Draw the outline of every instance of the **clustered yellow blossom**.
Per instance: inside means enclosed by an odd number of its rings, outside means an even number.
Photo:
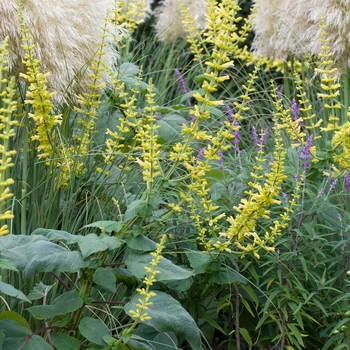
[[[187,35],[186,40],[190,45],[192,52],[194,55],[194,60],[198,60],[202,57],[203,47],[201,47],[201,37],[205,31],[201,27],[199,23],[196,22],[196,18],[191,15],[189,9],[183,1],[180,1],[180,12],[183,18],[182,21],[185,31]]]
[[[147,183],[147,189],[149,194],[151,194],[155,178],[161,175],[161,168],[159,162],[160,148],[160,144],[157,143],[157,138],[156,130],[160,127],[156,123],[156,114],[157,106],[154,101],[156,95],[153,89],[152,79],[148,82],[146,98],[147,105],[144,109],[144,114],[142,117],[142,121],[139,125],[139,128],[135,136],[136,140],[141,144],[137,147],[141,152],[140,158],[136,158],[137,163],[143,168],[142,172],[144,181]]]
[[[150,9],[150,5],[149,1],[143,0],[135,0],[131,1],[127,0],[126,1],[120,0],[114,0],[115,3],[111,18],[113,22],[119,26],[127,31],[128,35],[131,35],[137,28],[139,24],[143,22],[148,10]],[[121,40],[117,40],[118,42]]]
[[[266,179],[263,185],[256,183],[250,183],[251,190],[247,191],[248,198],[243,198],[238,206],[233,207],[239,214],[235,217],[230,216],[227,220],[230,225],[226,232],[221,232],[221,237],[226,239],[218,245],[218,249],[223,250],[230,251],[230,246],[234,244],[244,253],[252,252],[259,259],[258,249],[262,248],[269,250],[274,249],[267,244],[272,243],[274,238],[271,234],[280,234],[279,229],[272,230],[270,235],[265,237],[265,239],[260,238],[256,230],[257,220],[261,218],[266,219],[270,219],[270,212],[269,208],[274,204],[280,204],[278,197],[281,190],[281,185],[284,179],[286,178],[284,164],[286,153],[280,133],[276,127],[275,134],[275,150],[273,153],[274,160],[270,163],[270,172],[265,175]]]
[[[316,115],[313,111],[313,107],[308,98],[307,97],[307,93],[299,74],[295,73],[295,81],[297,93],[298,101],[300,106],[299,111],[302,116],[300,120],[304,121],[305,128],[311,131],[313,135],[314,141],[322,137],[318,132],[319,129],[324,119],[320,118],[316,121]]]
[[[332,140],[332,144],[334,151],[333,158],[335,162],[339,164],[342,169],[349,171],[350,169],[350,121],[342,125],[335,133]],[[350,110],[347,115],[350,117]]]
[[[40,153],[38,157],[43,159],[47,159],[53,154],[54,144],[53,138],[54,130],[54,126],[59,125],[62,120],[61,115],[53,115],[52,110],[53,105],[51,98],[55,95],[47,90],[47,81],[46,79],[49,73],[43,74],[40,69],[40,62],[36,57],[35,46],[33,43],[33,39],[30,34],[21,11],[19,14],[21,22],[22,42],[23,42],[22,47],[25,52],[23,64],[27,67],[27,74],[20,73],[20,76],[27,80],[29,84],[25,103],[33,105],[33,113],[29,113],[29,117],[33,119],[35,123],[35,129],[36,133],[32,136],[32,140],[37,141],[39,144],[37,148]]]
[[[160,240],[155,251],[150,253],[153,258],[150,263],[150,267],[146,265],[144,268],[146,272],[146,276],[142,282],[147,286],[144,288],[138,288],[137,291],[141,296],[138,303],[136,304],[137,308],[136,310],[130,310],[131,317],[137,322],[144,322],[151,319],[147,311],[152,304],[149,300],[157,294],[153,292],[149,288],[157,281],[156,276],[161,273],[156,268],[162,258],[162,252],[165,247],[166,235],[163,235]]]
[[[12,120],[13,114],[17,111],[16,90],[15,78],[13,78],[8,82],[6,76],[8,71],[7,58],[8,53],[7,49],[8,45],[8,37],[3,42],[0,48],[0,98],[2,106],[0,109],[0,128],[1,132],[0,137],[0,222],[6,221],[9,219],[13,219],[13,214],[11,210],[4,210],[7,200],[13,196],[10,190],[10,186],[14,184],[14,180],[8,177],[8,169],[14,166],[12,158],[16,153],[16,150],[10,150],[10,139],[15,136],[15,132],[14,127],[18,125],[18,120]],[[0,237],[10,232],[7,224],[1,224],[0,229]]]
[[[137,130],[139,127],[138,125],[142,122],[142,118],[138,118],[139,112],[136,103],[140,95],[140,85],[142,70],[140,69],[135,85],[129,92],[125,85],[118,77],[114,77],[114,82],[115,91],[118,93],[118,97],[121,101],[120,106],[123,111],[123,116],[118,118],[118,124],[116,127],[117,131],[112,131],[108,128],[106,132],[108,136],[106,140],[106,149],[103,155],[106,164],[111,164],[116,160],[115,156],[122,153],[126,153],[132,148],[130,144],[135,144],[135,139],[127,145],[127,138],[133,135],[133,130]],[[128,157],[129,160],[133,160],[131,153]]]
[[[321,24],[322,33],[322,37],[320,40],[322,44],[321,51],[318,56],[320,57],[321,61],[321,66],[315,69],[316,72],[320,73],[321,77],[321,87],[323,91],[316,95],[324,100],[323,106],[325,110],[325,113],[329,113],[328,118],[328,123],[326,127],[321,127],[321,131],[331,131],[339,129],[339,118],[336,112],[342,108],[340,102],[335,99],[340,95],[340,85],[335,74],[337,70],[336,66],[332,68],[334,63],[332,59],[332,54],[329,49],[328,43],[329,39],[327,37],[326,26]]]

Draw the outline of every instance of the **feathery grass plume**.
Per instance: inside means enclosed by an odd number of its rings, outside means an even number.
[[[310,41],[309,50],[315,55],[322,52],[323,43],[316,39],[320,38],[325,26],[327,34],[329,50],[332,54],[332,59],[337,63],[340,73],[350,66],[350,17],[348,16],[349,8],[349,2],[346,0],[325,0],[321,1],[313,0],[304,1],[301,10],[307,11],[308,15],[308,28],[303,35]],[[320,25],[322,18],[324,27],[320,27]]]
[[[305,5],[308,1],[298,0],[293,1],[287,0],[256,0],[253,8],[254,14],[252,18],[252,26],[255,33],[255,37],[252,44],[252,48],[256,54],[277,59],[287,60],[287,58],[293,55],[299,56],[307,51],[306,45],[308,42],[304,34],[308,29],[310,24],[309,17],[309,11]]]
[[[162,41],[170,43],[179,38],[186,38],[187,34],[184,24],[182,23],[181,6],[181,0],[164,0],[161,6],[154,11],[154,13],[157,19],[155,27],[158,38]],[[188,9],[192,17],[199,28],[205,28],[206,23],[205,16],[207,12],[206,0],[187,0],[184,4]]]
[[[39,0],[23,0],[19,2],[23,8],[23,16],[33,38],[38,59],[40,60],[42,71],[51,73],[47,78],[49,89],[57,92],[56,100],[67,99],[67,93],[73,96],[80,91],[84,91],[87,84],[91,82],[90,76],[92,72],[90,63],[98,50],[101,34],[105,21],[106,13],[112,8],[113,4],[111,0],[97,0],[93,1],[77,0],[45,1]],[[21,34],[19,30],[18,5],[16,0],[8,0],[0,2],[0,15],[2,19],[0,25],[0,41],[9,35],[9,66],[11,74],[18,75],[25,72],[25,68],[22,63],[25,53],[21,46]],[[115,65],[118,55],[115,48],[113,35],[108,35],[105,62],[111,67]],[[106,74],[103,79],[108,79]],[[111,28],[111,33],[115,30]]]
[[[301,56],[307,52],[317,55],[322,52],[323,43],[318,40],[321,36],[323,29],[319,27],[323,16],[324,18],[324,24],[327,28],[327,37],[329,40],[329,46],[332,57],[338,66],[340,74],[350,65],[350,19],[347,14],[349,5],[347,1],[339,0],[310,0],[306,1],[302,0],[297,0],[293,1],[287,0],[256,0],[255,7],[256,14],[253,20],[253,27],[256,35],[252,47],[257,53],[267,57],[272,57],[284,59],[291,55]]]
[[[9,82],[6,77],[8,70],[8,65],[7,58],[9,53],[7,49],[8,45],[8,37],[4,39],[0,49],[0,99],[1,103],[0,114],[0,128],[1,132],[0,137],[0,221],[2,222],[14,218],[12,211],[4,209],[5,208],[7,199],[11,198],[13,195],[10,191],[10,186],[14,184],[14,180],[8,177],[8,169],[14,166],[12,160],[12,156],[16,154],[16,150],[10,150],[10,139],[15,136],[15,132],[14,127],[19,124],[17,120],[12,120],[13,115],[17,109],[15,78],[12,78]],[[0,225],[0,236],[4,235],[9,233],[9,229],[7,224]]]

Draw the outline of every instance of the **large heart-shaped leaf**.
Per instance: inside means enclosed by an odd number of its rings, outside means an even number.
[[[55,299],[52,304],[47,305],[43,305],[33,306],[26,309],[36,318],[39,319],[51,319],[56,316],[63,315],[73,312],[80,308],[83,304],[83,300],[79,296],[78,290],[73,290],[62,294]]]
[[[102,252],[108,250],[112,250],[117,248],[121,246],[122,242],[116,237],[104,235],[99,236],[94,233],[92,233],[85,236],[79,236],[78,240],[78,244],[82,254],[84,258],[85,258],[96,252]]]
[[[7,244],[6,248],[2,249],[0,247],[1,256],[6,258],[12,262],[16,268],[24,271],[25,277],[29,278],[36,273],[41,272],[61,271],[70,272],[76,272],[85,266],[85,264],[80,252],[75,251],[71,251],[55,243],[48,241],[47,237],[39,236],[31,236],[33,235],[20,239],[12,239],[11,244]]]
[[[169,281],[182,280],[187,279],[194,275],[194,271],[192,270],[185,269],[176,265],[166,258],[162,258],[156,268],[161,273],[157,277],[157,281]],[[134,252],[130,252],[126,258],[125,262],[129,270],[137,277],[141,278],[145,276],[145,271],[144,267],[149,265],[153,257],[148,253],[144,253],[142,254]]]
[[[201,348],[200,330],[191,316],[182,306],[179,302],[167,294],[159,291],[154,291],[157,295],[151,298],[152,304],[147,311],[151,319],[145,323],[161,333],[166,332],[173,332],[177,335],[184,337],[193,349],[197,350]],[[140,296],[137,294],[132,297],[130,302],[125,306],[125,310],[131,317],[130,310],[136,310],[137,308],[136,304],[139,303]]]

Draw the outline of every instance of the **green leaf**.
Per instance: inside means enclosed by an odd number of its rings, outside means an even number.
[[[124,77],[136,76],[138,74],[139,68],[138,66],[130,62],[124,62],[126,63],[122,63],[118,68],[118,76],[119,78]]]
[[[297,340],[300,345],[304,346],[303,340],[301,334],[298,329],[294,324],[288,323],[287,322],[287,327],[289,328],[291,332],[290,332]]]
[[[108,268],[103,268],[101,267],[96,270],[92,278],[93,282],[100,286],[101,286],[108,291],[113,292],[116,290],[116,278],[112,269],[107,267]]]
[[[132,337],[128,343],[137,349],[143,348],[151,350],[174,350],[178,349],[178,342],[174,332],[160,333],[153,328],[148,326],[144,324],[140,324],[133,333]]]
[[[150,251],[154,251],[157,247],[156,243],[147,237],[143,235],[138,235],[136,236],[132,234],[128,237],[127,242],[128,247],[129,247],[135,250],[140,250],[144,252]]]
[[[28,278],[38,272],[64,271],[65,272],[78,272],[85,264],[80,253],[76,251],[71,251],[55,243],[48,241],[47,237],[39,236],[34,236],[20,236],[26,238],[18,239],[12,239],[11,242],[6,241],[6,248],[0,249],[2,257],[9,259],[17,269],[23,270],[26,278]],[[0,245],[3,243],[1,239]]]
[[[30,327],[26,319],[16,312],[12,311],[4,311],[0,313],[0,320],[4,320],[6,319],[14,321],[18,324],[26,328],[30,331],[31,331]]]
[[[51,336],[52,343],[57,350],[79,350],[82,343],[73,337],[63,333],[51,333],[50,338]]]
[[[123,222],[119,221],[118,222],[114,221],[99,221],[83,226],[83,228],[96,227],[108,233],[112,233],[113,232],[117,233],[121,230],[123,226]]]
[[[103,337],[107,336],[111,336],[105,324],[98,319],[91,318],[89,317],[84,317],[80,322],[79,327],[78,327],[81,334],[83,336],[92,343],[104,346],[108,345],[107,344],[103,339]]]
[[[3,282],[0,282],[0,292],[1,292],[7,295],[12,296],[25,301],[30,302],[30,300],[25,296],[26,295],[11,285]]]
[[[0,268],[1,268],[14,271],[18,271],[14,265],[13,266],[12,262],[6,259],[0,259]]]
[[[28,328],[24,327],[16,322],[8,319],[4,320],[0,320],[0,329],[5,335],[4,343],[1,348],[3,350],[12,350],[17,349],[21,347],[21,350],[54,350],[42,337],[36,335],[32,335],[31,331]]]
[[[49,291],[53,286],[54,285],[45,285],[41,282],[39,282],[33,289],[29,294],[28,297],[29,300],[37,300],[42,298],[46,295],[47,295]]]
[[[152,214],[152,209],[144,200],[140,199],[134,201],[128,206],[126,211],[124,217],[125,222],[129,221],[136,217],[143,217],[141,218],[150,217]]]
[[[183,117],[177,114],[167,114],[155,123],[160,127],[158,130],[158,138],[163,140],[167,143],[173,142],[179,139],[181,136],[182,125],[186,125],[188,124],[187,120]]]
[[[212,258],[210,256],[207,252],[203,252],[190,250],[186,250],[185,253],[189,261],[190,265],[195,271],[196,274],[199,274],[207,272],[207,268],[211,265]]]
[[[31,234],[31,236],[36,235],[40,235],[46,237],[51,241],[62,241],[68,244],[73,244],[77,242],[79,236],[73,235],[65,231],[57,230],[52,229],[38,228]]]
[[[231,284],[236,282],[240,282],[246,284],[247,282],[246,277],[245,279],[242,275],[235,271],[231,269],[223,267],[221,267],[220,270],[214,273],[212,278],[215,283],[220,284]]]
[[[112,250],[120,247],[122,243],[117,237],[113,237],[104,235],[98,236],[94,233],[92,233],[85,236],[79,236],[78,240],[78,244],[84,259],[91,255],[97,252],[100,252],[108,250]]]
[[[33,306],[26,309],[36,318],[39,319],[51,319],[56,316],[65,315],[74,311],[80,308],[83,304],[83,300],[79,296],[78,290],[73,290],[62,294],[54,300],[51,305],[45,305]]]
[[[129,270],[122,268],[115,268],[113,269],[116,279],[117,283],[124,283],[126,286],[131,287],[135,286],[135,284],[139,283],[141,280],[135,277]]]
[[[223,334],[226,335],[226,333],[222,327],[212,318],[204,311],[200,309],[199,310],[199,315],[205,320],[213,327],[218,330]]]
[[[156,268],[161,273],[156,277],[158,281],[172,281],[181,280],[189,278],[194,275],[194,271],[185,269],[180,267],[176,265],[166,258],[162,258]],[[128,268],[136,277],[141,278],[145,277],[145,271],[144,267],[149,265],[149,264],[153,258],[149,253],[144,253],[142,254],[134,252],[130,252],[127,257],[125,261]]]
[[[201,342],[200,331],[195,322],[187,311],[182,306],[180,303],[169,295],[160,291],[154,291],[157,295],[151,298],[152,304],[147,311],[151,319],[145,323],[152,327],[157,331],[161,333],[170,331],[185,338],[192,348],[192,349],[197,350],[201,348]],[[130,310],[136,310],[136,304],[139,303],[138,299],[140,298],[139,294],[135,294],[130,301],[125,307],[125,311],[130,315]]]
[[[253,346],[253,343],[248,331],[244,328],[240,328],[239,331],[239,332],[244,339],[246,343],[250,346]]]

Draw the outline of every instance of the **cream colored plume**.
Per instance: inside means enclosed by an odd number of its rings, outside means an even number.
[[[253,42],[253,48],[256,53],[266,56],[285,59],[290,55],[300,56],[307,52],[317,55],[321,50],[321,31],[320,27],[322,18],[325,20],[328,43],[334,59],[342,70],[349,66],[350,50],[350,18],[349,14],[350,4],[350,0],[279,0],[257,0],[254,6],[256,13],[253,23],[253,28],[256,36]]]
[[[92,72],[89,66],[97,51],[101,40],[102,31],[108,11],[112,8],[114,0],[22,0],[23,13],[27,27],[34,41],[37,57],[40,61],[42,73],[50,72],[48,79],[49,90],[58,92],[58,98],[65,99],[84,90],[89,80],[89,76]],[[0,42],[9,35],[9,67],[12,73],[17,75],[21,72],[26,72],[22,62],[24,54],[21,44],[22,35],[19,29],[20,25],[18,17],[17,0],[0,0]],[[113,40],[113,33],[109,32],[104,58],[108,66],[113,67],[116,63],[118,55]]]
[[[180,0],[164,0],[161,6],[157,8],[154,12],[157,19],[155,27],[158,38],[162,41],[170,43],[174,41],[179,38],[186,38],[186,32],[184,27],[182,23],[182,17],[180,11]],[[191,15],[196,19],[197,24],[199,24],[201,28],[205,28],[207,9],[206,0],[188,0],[183,2],[187,6]]]

